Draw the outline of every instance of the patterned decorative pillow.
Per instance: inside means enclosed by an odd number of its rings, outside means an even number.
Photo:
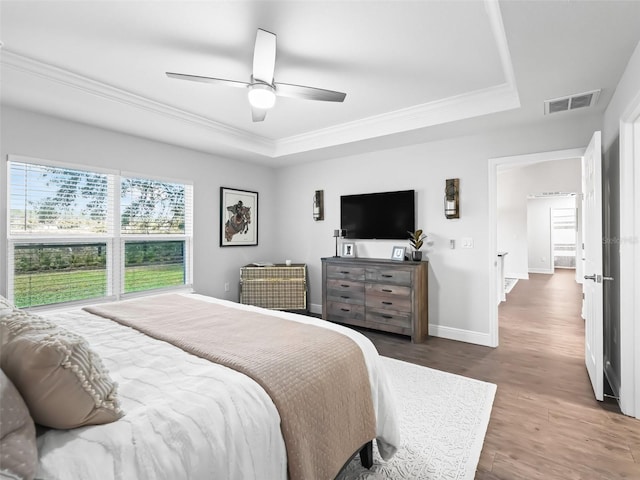
[[[0,297],[0,318],[12,312],[15,308],[7,299],[1,296]]]
[[[8,315],[13,313],[17,310],[15,306],[4,297],[0,295],[0,320]],[[6,338],[6,334],[5,330],[0,328],[0,351],[8,339]]]
[[[87,425],[110,423],[123,416],[117,397],[117,385],[110,377],[97,354],[93,352],[84,338],[38,316],[17,309],[0,319],[0,330],[3,338],[7,340],[0,355],[0,366],[19,391],[36,423],[52,428],[69,429]]]
[[[27,480],[33,479],[37,470],[38,455],[36,443],[36,433],[34,423],[25,404],[18,391],[1,369],[0,371],[0,477],[5,478],[21,478]]]

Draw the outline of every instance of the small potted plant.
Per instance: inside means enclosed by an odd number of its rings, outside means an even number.
[[[423,245],[424,240],[427,238],[427,235],[423,233],[423,229],[419,229],[414,232],[408,231],[409,235],[409,242],[413,250],[412,255],[412,260],[417,261],[422,261],[422,253],[420,249]]]

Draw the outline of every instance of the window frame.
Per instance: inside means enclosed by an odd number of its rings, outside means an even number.
[[[7,248],[5,259],[6,263],[6,274],[7,296],[11,302],[15,297],[15,271],[14,254],[16,245],[29,244],[69,245],[85,243],[105,243],[107,248],[107,291],[104,297],[34,306],[25,308],[32,309],[48,309],[73,305],[78,305],[160,293],[170,291],[192,291],[193,279],[193,182],[183,179],[152,175],[136,172],[111,169],[11,154],[7,156],[5,177],[7,214],[5,220]],[[42,233],[29,233],[11,234],[11,163],[22,163],[48,167],[76,170],[107,175],[110,186],[107,195],[106,233],[85,234],[49,235]],[[184,195],[185,225],[183,234],[122,234],[121,229],[122,216],[121,210],[121,186],[122,178],[135,178],[183,185],[185,189]],[[159,242],[168,241],[184,241],[184,284],[179,286],[171,286],[154,289],[125,293],[125,242]]]

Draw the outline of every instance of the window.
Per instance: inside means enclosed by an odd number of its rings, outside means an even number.
[[[137,241],[135,242],[125,242],[124,292],[128,293],[170,286],[177,286],[185,284],[185,266],[184,241],[161,241],[151,242]]]
[[[74,169],[53,165],[27,162],[11,156],[8,168],[9,212],[8,246],[9,295],[18,307],[28,307],[108,297],[117,298],[128,293],[190,285],[192,187],[188,184],[120,174]]]

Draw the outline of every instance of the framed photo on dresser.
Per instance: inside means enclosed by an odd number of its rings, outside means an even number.
[[[406,247],[397,246],[393,246],[392,252],[391,259],[397,261],[404,261],[405,257],[405,255]]]
[[[342,245],[342,252],[341,257],[354,258],[355,258],[355,243],[351,242],[344,242]]]

